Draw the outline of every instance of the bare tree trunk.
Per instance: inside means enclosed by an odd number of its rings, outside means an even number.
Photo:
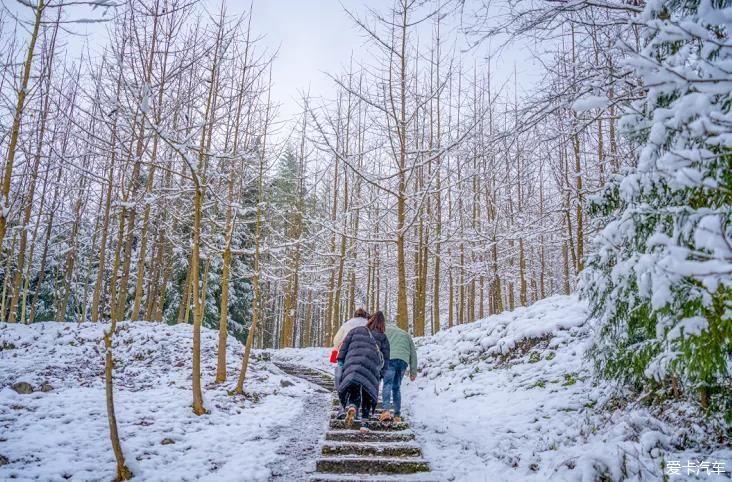
[[[576,251],[576,261],[575,266],[577,274],[583,270],[584,258],[584,236],[583,215],[584,205],[583,182],[583,175],[581,165],[581,155],[579,133],[575,131],[572,137],[575,162],[574,171],[576,185],[575,186],[577,192],[576,215],[577,230]],[[575,35],[574,26],[572,22],[572,56],[573,60],[572,67],[572,78],[574,83],[576,77],[575,69],[576,61]],[[576,112],[574,112],[575,120],[576,125]]]
[[[406,270],[405,243],[406,205],[406,195],[407,185],[406,181],[407,167],[407,120],[406,116],[407,82],[406,50],[407,40],[407,29],[408,23],[407,19],[408,9],[406,3],[402,2],[401,22],[399,26],[401,30],[399,59],[400,63],[400,84],[399,97],[400,105],[398,130],[399,134],[399,157],[398,162],[399,176],[397,204],[397,223],[396,227],[397,245],[397,324],[401,329],[408,330],[408,316]]]
[[[7,228],[7,219],[10,203],[9,198],[16,152],[25,108],[25,102],[28,92],[28,88],[35,47],[37,40],[44,10],[46,6],[45,0],[40,0],[35,9],[33,28],[24,64],[19,88],[17,94],[17,100],[13,122],[10,132],[10,140],[7,153],[0,197],[0,252],[2,251],[3,243]]]
[[[56,36],[58,31],[59,23],[55,24],[50,43],[50,52],[45,71],[44,79],[46,83],[46,88],[38,128],[37,144],[33,160],[30,176],[27,199],[24,200],[26,204],[20,229],[20,244],[17,259],[17,264],[13,282],[12,296],[9,309],[8,320],[11,324],[16,321],[18,300],[21,292],[21,288],[28,235],[28,227],[31,217],[35,192],[42,152],[51,96],[51,76],[55,51]],[[10,275],[6,271],[6,276]]]
[[[110,216],[112,197],[113,176],[116,151],[115,147],[116,143],[116,115],[112,130],[112,151],[108,168],[107,185],[104,213],[103,217],[101,238],[99,252],[99,264],[92,299],[91,318],[94,322],[98,321],[100,313],[100,303],[102,294],[103,280],[106,265],[107,251],[107,242],[110,220]]]
[[[563,282],[565,296],[571,294],[570,283],[570,278],[569,261],[567,241],[565,240],[562,244],[563,271]]]
[[[193,400],[192,404],[193,412],[197,415],[202,415],[206,413],[203,403],[201,388],[200,365],[200,341],[201,337],[200,333],[202,318],[200,285],[199,270],[199,262],[200,238],[203,196],[203,187],[199,185],[197,177],[195,182],[194,205],[194,220],[192,237],[191,274],[191,282],[192,286],[191,291],[193,298],[193,313],[194,317],[193,330],[192,378],[192,382]],[[203,151],[201,151],[201,157],[203,157]],[[201,165],[202,161],[198,164]]]
[[[527,306],[527,283],[525,274],[526,268],[526,263],[523,239],[519,239],[519,271],[520,283],[519,298],[519,302],[521,306]]]
[[[7,302],[8,287],[9,287],[11,278],[9,276],[5,276],[3,281],[2,298],[0,305],[0,319],[8,319],[5,315]],[[11,264],[15,257],[15,246],[17,238],[17,233],[14,233],[5,266],[5,273],[9,273],[11,270]]]
[[[613,101],[614,97],[614,92],[613,88],[609,88],[608,97],[610,103],[609,114],[609,135],[611,164],[613,173],[618,173],[620,169],[620,162],[618,157],[617,146],[616,121],[616,109]]]
[[[453,270],[451,265],[448,270],[449,286],[448,311],[448,327],[454,327],[454,291]]]
[[[308,290],[308,296],[303,317],[304,321],[302,343],[301,347],[308,347],[312,346],[313,313],[314,311],[313,307],[313,303],[312,290]]]
[[[249,30],[248,28],[244,58],[244,65],[241,70],[240,84],[234,121],[233,146],[232,158],[229,165],[226,217],[226,231],[225,246],[223,254],[223,268],[221,286],[221,291],[218,344],[216,377],[215,378],[216,383],[222,383],[227,379],[226,366],[226,348],[228,333],[229,290],[232,255],[232,246],[235,221],[235,212],[233,207],[234,199],[234,190],[236,166],[234,160],[238,152],[242,110],[244,98],[243,92],[248,68],[247,64],[249,57]],[[251,21],[251,12],[249,20]]]
[[[133,474],[126,465],[123,451],[120,442],[114,405],[113,386],[113,368],[114,366],[112,348],[113,344],[113,336],[116,331],[117,319],[113,313],[110,327],[108,331],[104,330],[105,358],[105,386],[106,404],[111,443],[115,457],[117,474],[116,480],[130,480],[133,476]]]
[[[60,321],[64,320],[66,315],[68,303],[72,288],[72,279],[75,266],[77,251],[77,238],[81,223],[82,208],[83,202],[82,198],[84,190],[84,182],[82,181],[80,194],[76,202],[75,211],[75,217],[69,242],[70,245],[67,254],[63,279],[64,283],[63,289],[64,291],[62,296],[58,303],[56,314],[56,319]]]
[[[262,206],[264,198],[264,191],[265,147],[270,119],[271,71],[270,66],[269,75],[269,80],[267,94],[267,106],[263,136],[259,156],[259,161],[257,181],[257,203],[255,215],[255,238],[254,269],[252,281],[253,287],[254,297],[252,305],[252,323],[248,332],[241,368],[234,393],[244,395],[244,382],[248,368],[251,350],[256,334],[257,324],[261,314],[260,265],[262,226]]]

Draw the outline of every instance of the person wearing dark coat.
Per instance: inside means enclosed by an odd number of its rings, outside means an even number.
[[[346,427],[351,426],[359,408],[362,418],[367,419],[375,406],[378,399],[380,381],[384,376],[388,367],[389,357],[389,343],[384,333],[385,329],[385,321],[383,312],[379,311],[370,317],[366,326],[354,328],[348,333],[341,346],[337,360],[342,369],[338,390],[340,401],[346,413]]]

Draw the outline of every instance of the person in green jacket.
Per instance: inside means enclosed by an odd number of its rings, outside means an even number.
[[[409,367],[410,380],[414,381],[417,374],[417,358],[416,349],[411,336],[405,331],[390,323],[385,332],[390,345],[390,357],[383,382],[383,411],[380,417],[380,421],[393,420],[397,422],[401,421],[401,383],[404,375]]]

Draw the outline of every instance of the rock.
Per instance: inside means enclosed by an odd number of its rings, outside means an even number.
[[[4,341],[0,345],[0,351],[16,349],[16,347],[13,343]]]
[[[175,441],[173,439],[169,438],[164,438],[161,442],[162,446],[163,445],[175,444]]]
[[[293,386],[294,384],[294,383],[290,381],[285,379],[281,379],[280,382],[281,387],[286,387]]]
[[[266,362],[271,361],[273,355],[269,352],[265,351],[259,353],[255,355],[255,360],[262,362]]]
[[[20,394],[29,394],[33,392],[33,389],[30,383],[24,382],[17,382],[10,387],[15,391]]]
[[[40,390],[42,392],[49,392],[54,390],[54,387],[48,383],[43,383],[42,385],[41,383]]]
[[[2,466],[6,465],[10,463],[10,460],[6,457],[0,454],[0,466]]]

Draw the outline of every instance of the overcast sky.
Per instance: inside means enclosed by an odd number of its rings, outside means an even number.
[[[367,42],[363,34],[344,10],[345,8],[355,13],[364,13],[367,6],[380,12],[388,12],[395,1],[387,0],[260,0],[254,4],[253,30],[265,36],[264,43],[274,50],[279,50],[273,69],[273,97],[281,106],[282,117],[291,117],[299,113],[300,92],[308,90],[313,97],[329,96],[334,91],[333,84],[323,72],[335,74],[346,70],[352,55],[355,62],[368,61]],[[527,49],[517,46],[505,50],[490,63],[497,83],[502,83],[513,75],[515,65],[520,84],[526,86],[536,78],[536,65]],[[472,67],[474,62],[487,67],[488,44],[464,54],[463,63]],[[425,29],[428,36],[432,26],[425,23]],[[458,43],[462,37],[457,33]]]
[[[273,68],[273,100],[280,105],[280,118],[286,119],[297,115],[300,110],[300,93],[308,90],[313,97],[330,97],[334,91],[333,84],[323,72],[336,74],[346,69],[352,54],[356,63],[367,59],[366,39],[345,12],[344,8],[362,14],[367,6],[382,12],[388,12],[394,0],[254,0],[252,28],[255,34],[263,37],[262,44],[272,52],[277,51],[277,56]],[[516,65],[520,85],[528,86],[537,73],[536,63],[532,61],[527,49],[516,46],[504,51],[500,57],[494,57],[491,62],[492,74],[496,83],[503,83],[512,76]],[[69,41],[71,55],[87,41],[93,48],[103,45],[106,29],[102,24],[78,24],[71,28],[82,35]],[[464,65],[485,65],[490,46],[486,44],[464,55]],[[22,6],[18,0],[2,0],[3,4],[13,12],[28,19],[28,9]],[[227,9],[232,15],[249,8],[249,0],[228,0]],[[71,17],[99,17],[99,11],[93,12],[87,7],[83,7],[86,11],[75,13]],[[213,12],[217,11],[221,0],[203,0],[203,5]]]
[[[263,42],[274,50],[279,50],[273,68],[273,96],[281,105],[281,114],[285,117],[295,115],[298,110],[300,92],[309,90],[314,97],[327,96],[333,91],[332,83],[323,72],[337,73],[347,66],[352,53],[357,56],[363,49],[364,40],[360,35],[338,0],[317,0],[313,1],[293,0],[260,0],[254,7],[253,30],[266,36]],[[349,8],[358,8],[361,0],[344,0],[343,5]],[[370,1],[375,8],[379,4],[390,5],[390,0]]]

